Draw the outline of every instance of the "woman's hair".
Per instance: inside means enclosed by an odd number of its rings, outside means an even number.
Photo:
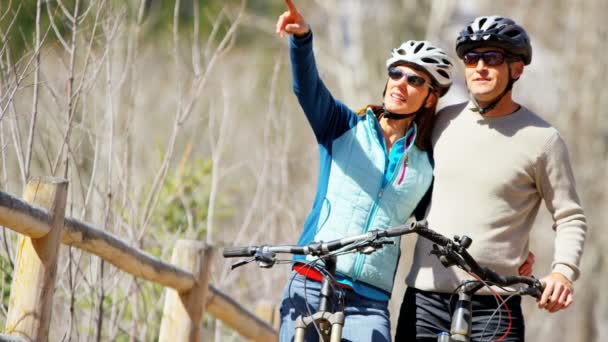
[[[424,151],[430,150],[432,147],[431,138],[432,130],[434,126],[436,118],[436,114],[437,100],[435,104],[429,108],[426,108],[413,119],[417,126],[417,136],[414,144],[420,149]],[[380,105],[369,104],[358,111],[357,114],[364,115],[367,109],[370,108],[379,120],[384,111],[384,107]]]

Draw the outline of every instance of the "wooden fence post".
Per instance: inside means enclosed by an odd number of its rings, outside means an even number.
[[[177,266],[193,273],[197,281],[192,289],[179,294],[176,290],[167,288],[159,336],[159,342],[202,341],[202,322],[207,294],[209,271],[212,255],[212,251],[204,242],[187,240],[178,240],[174,249],[172,257],[172,263]]]
[[[48,341],[49,324],[51,320],[53,295],[56,277],[58,252],[61,234],[63,227],[66,203],[68,182],[62,179],[43,177],[37,177],[29,180],[24,193],[24,200],[44,208],[48,210],[51,229],[47,235],[36,239],[20,235],[9,302],[9,308],[6,321],[5,333],[16,336],[20,336],[31,341]]]

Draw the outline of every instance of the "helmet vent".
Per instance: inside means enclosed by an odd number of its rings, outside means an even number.
[[[503,32],[503,34],[512,38],[513,38],[519,35],[521,33],[517,30],[512,30],[514,29]]]
[[[437,73],[444,77],[448,79],[450,78],[449,74],[445,71],[440,69],[436,69]]]
[[[460,32],[456,41],[456,53],[461,59],[466,52],[478,47],[492,46],[501,48],[509,53],[518,55],[522,57],[522,60],[526,66],[531,62],[532,53],[532,49],[529,38],[525,29],[517,24],[512,20],[506,17],[500,16],[492,16],[484,17],[483,16],[475,19],[471,22]]]
[[[391,50],[391,54],[386,63],[387,69],[397,65],[410,65],[415,68],[426,73],[431,78],[431,82],[440,90],[442,96],[452,84],[452,67],[453,63],[450,62],[450,57],[440,48],[433,46],[429,41],[417,41],[411,40],[403,43],[397,48]]]

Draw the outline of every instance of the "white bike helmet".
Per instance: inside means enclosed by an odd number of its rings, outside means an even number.
[[[410,40],[402,44],[397,49],[393,49],[390,57],[386,62],[387,68],[395,65],[402,64],[410,65],[427,73],[432,78],[433,84],[439,91],[440,96],[443,96],[449,89],[452,83],[453,65],[448,56],[444,51],[427,41],[420,41]]]

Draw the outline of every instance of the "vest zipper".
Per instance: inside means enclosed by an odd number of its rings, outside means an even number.
[[[387,171],[385,168],[383,175],[382,184],[380,188],[377,196],[374,202],[364,228],[364,233],[368,232],[371,223],[375,215],[378,208],[379,201],[381,200],[384,191],[387,184],[392,184],[396,177],[398,172],[394,172],[390,181],[384,183],[384,175]],[[353,276],[353,281],[358,281],[362,268],[365,256],[360,253],[356,254],[355,269]],[[409,158],[408,157],[409,151],[405,151],[401,157],[401,159],[398,164],[399,165],[403,164],[404,169]]]
[[[369,229],[374,216],[375,216],[378,207],[378,203],[383,195],[384,189],[384,184],[380,189],[377,196],[375,201],[370,211],[363,233],[367,232]],[[356,254],[355,271],[353,275],[353,280],[357,281],[360,275],[362,269],[363,263],[365,256],[360,253]]]

